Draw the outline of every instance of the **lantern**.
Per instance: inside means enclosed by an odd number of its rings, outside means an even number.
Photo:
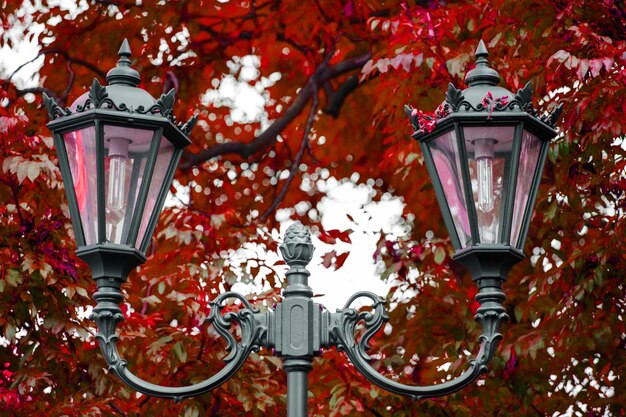
[[[554,125],[561,111],[560,106],[550,115],[539,118],[531,103],[532,87],[529,83],[515,94],[499,86],[500,78],[497,72],[488,66],[486,45],[481,40],[476,53],[476,67],[467,73],[465,81],[469,88],[462,91],[450,84],[445,100],[432,117],[407,107],[407,112],[416,130],[412,137],[419,141],[427,168],[431,177],[441,211],[455,251],[454,259],[468,267],[474,276],[484,276],[485,268],[493,269],[493,273],[504,279],[511,266],[524,257],[523,249],[550,141],[557,134]]]
[[[76,254],[88,263],[96,280],[106,277],[114,277],[124,280],[131,269],[145,261],[145,255],[183,149],[191,142],[187,136],[195,123],[195,116],[186,124],[176,125],[172,112],[174,101],[174,89],[157,100],[139,86],[140,74],[131,67],[129,42],[125,39],[120,49],[118,65],[109,71],[106,77],[109,86],[102,86],[95,78],[89,91],[80,97],[67,109],[60,108],[52,98],[44,97],[51,120],[48,125],[53,134],[78,248]]]

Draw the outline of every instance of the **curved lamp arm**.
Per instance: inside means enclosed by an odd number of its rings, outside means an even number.
[[[188,386],[180,387],[167,387],[149,383],[134,375],[127,367],[127,361],[121,358],[117,349],[118,337],[115,332],[116,325],[123,320],[123,314],[118,305],[123,300],[123,296],[117,288],[109,287],[101,287],[94,295],[97,304],[90,318],[96,322],[98,329],[97,339],[110,370],[131,388],[144,394],[156,397],[169,398],[180,401],[188,397],[196,396],[218,387],[232,377],[239,369],[252,351],[257,351],[261,340],[266,332],[266,327],[260,324],[254,316],[259,311],[254,309],[242,295],[234,292],[226,292],[210,302],[211,309],[207,321],[213,324],[216,330],[227,342],[227,349],[230,353],[224,359],[226,366],[218,373],[202,382]],[[229,312],[222,314],[223,302],[230,297],[239,300],[245,307],[237,312]],[[241,327],[242,339],[238,343],[229,330],[234,320]]]
[[[375,294],[370,292],[359,292],[353,295],[342,309],[333,314],[333,325],[331,331],[338,349],[344,351],[357,370],[373,383],[390,392],[419,399],[437,397],[450,394],[464,388],[472,382],[481,374],[487,371],[487,364],[491,358],[502,336],[498,331],[501,322],[508,318],[501,304],[504,299],[504,293],[492,287],[481,292],[477,295],[477,299],[481,304],[475,318],[481,322],[483,329],[483,333],[480,337],[480,349],[476,357],[470,361],[469,368],[455,379],[430,386],[412,386],[399,383],[383,376],[370,365],[372,358],[365,352],[370,349],[369,341],[388,319],[384,309],[383,300]],[[362,297],[371,299],[374,303],[372,311],[360,312],[350,307],[355,300]],[[355,338],[355,327],[359,321],[363,321],[366,330],[358,342]]]

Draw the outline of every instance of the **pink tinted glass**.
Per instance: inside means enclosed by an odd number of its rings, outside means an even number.
[[[143,213],[137,213],[141,218],[139,232],[135,246],[139,248],[146,245],[142,245],[144,238],[148,239],[152,236],[145,236],[150,219],[155,209],[158,198],[166,176],[169,165],[174,153],[174,147],[164,136],[161,140],[158,153],[151,180]],[[153,214],[158,216],[158,213]]]
[[[534,135],[524,130],[522,140],[519,164],[516,186],[514,208],[512,222],[511,239],[510,244],[523,250],[523,242],[518,242],[520,235],[523,218],[530,193],[534,176],[539,158],[541,146],[541,141]]]
[[[97,174],[96,165],[95,127],[91,126],[72,132],[68,132],[63,135],[77,203],[83,229],[85,242],[87,245],[97,243],[98,241],[97,230],[97,202],[96,179]]]
[[[466,203],[463,189],[458,146],[455,132],[451,131],[428,143],[433,159],[446,199],[455,227],[461,246],[466,247],[471,244],[471,233],[470,229]]]

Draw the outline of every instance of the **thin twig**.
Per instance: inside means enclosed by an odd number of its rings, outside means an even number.
[[[211,416],[217,416],[220,414],[218,414],[220,407],[221,401],[219,396],[213,396],[214,399],[215,397],[215,402],[212,408]]]
[[[71,67],[71,62],[69,59],[66,63],[66,67],[68,71],[69,75],[69,80],[65,90],[64,91],[62,95],[63,105],[65,105],[65,103],[73,85],[75,80],[75,74]]]
[[[40,53],[30,60],[24,63],[19,66],[11,73],[7,79],[7,82],[10,82],[13,76],[23,68],[36,60],[42,55],[41,52]]]
[[[315,91],[311,107],[299,151],[292,163],[289,176],[286,180],[280,192],[269,208],[264,213],[260,218],[260,221],[263,222],[273,213],[283,200],[295,175],[299,169],[300,163],[308,144],[308,139],[317,110],[318,105],[317,86],[313,80],[311,80],[310,84],[313,91]]]
[[[97,66],[79,58],[75,58],[71,56],[65,51],[58,48],[51,48],[49,49],[44,49],[39,52],[36,57],[19,66],[8,78],[7,81],[10,81],[13,76],[25,66],[31,63],[43,55],[52,54],[56,54],[64,56],[68,61],[73,62],[86,67],[94,72],[103,78],[106,76],[106,73],[98,68]]]
[[[315,0],[314,2],[316,5],[318,10],[326,22],[330,21],[327,15],[321,6],[319,2],[319,0]]]
[[[537,408],[534,404],[530,404],[530,407],[536,412],[538,416],[543,416],[546,414],[544,413]]]

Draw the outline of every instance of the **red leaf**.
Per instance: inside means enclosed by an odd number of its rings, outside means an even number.
[[[336,243],[336,238],[331,236],[329,233],[325,232],[322,231],[318,237],[318,239],[324,243],[329,244],[331,245]]]
[[[338,269],[342,267],[346,260],[350,252],[346,252],[339,255],[337,257],[335,263],[335,269]]]

